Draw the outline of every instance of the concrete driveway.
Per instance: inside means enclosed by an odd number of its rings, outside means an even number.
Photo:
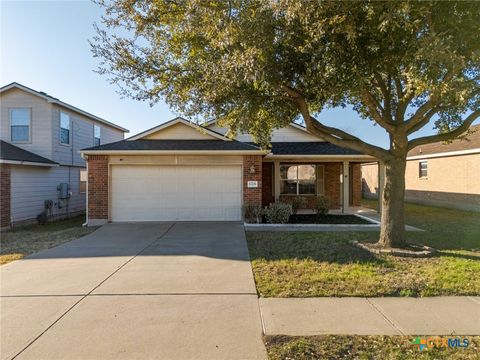
[[[261,339],[262,330],[257,297],[242,224],[236,223],[140,223],[134,224],[109,224],[82,238],[7,265],[0,267],[1,293],[1,359],[153,359],[265,359],[266,353]]]

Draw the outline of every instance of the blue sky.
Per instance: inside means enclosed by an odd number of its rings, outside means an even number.
[[[173,113],[165,103],[160,103],[151,108],[147,103],[119,97],[115,86],[110,84],[106,78],[94,72],[99,60],[92,57],[88,41],[94,34],[93,23],[99,20],[103,10],[89,1],[1,1],[0,30],[1,34],[0,77],[2,86],[15,81],[37,90],[44,91],[57,98],[129,129],[131,135],[169,120],[178,114]],[[331,109],[323,112],[320,117],[325,123],[344,129],[369,142],[382,146],[387,146],[388,139],[384,130],[366,120],[361,120],[351,109]],[[431,133],[431,127],[421,132],[425,134]]]

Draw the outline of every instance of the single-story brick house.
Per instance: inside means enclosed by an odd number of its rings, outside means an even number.
[[[273,131],[270,150],[264,150],[255,145],[248,134],[242,134],[233,139],[225,136],[227,129],[219,127],[214,121],[201,126],[181,118],[177,118],[124,140],[82,150],[82,156],[88,161],[87,220],[89,225],[96,225],[108,222],[159,221],[237,221],[242,219],[242,205],[247,204],[266,206],[277,200],[287,200],[297,196],[306,198],[306,207],[311,207],[316,196],[325,194],[330,200],[332,209],[347,210],[349,206],[360,206],[361,178],[360,163],[374,160],[369,156],[330,144],[308,133],[303,126],[293,124]]]

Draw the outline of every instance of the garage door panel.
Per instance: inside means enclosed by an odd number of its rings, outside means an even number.
[[[113,221],[195,221],[222,220],[229,221],[241,219],[242,188],[242,174],[241,167],[237,165],[233,166],[142,166],[116,165],[112,168],[112,212],[111,216]]]

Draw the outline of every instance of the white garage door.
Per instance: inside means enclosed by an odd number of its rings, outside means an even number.
[[[207,221],[211,220],[236,221],[241,219],[242,179],[241,166],[136,166],[118,165],[112,167],[111,190],[112,212],[112,221]]]

